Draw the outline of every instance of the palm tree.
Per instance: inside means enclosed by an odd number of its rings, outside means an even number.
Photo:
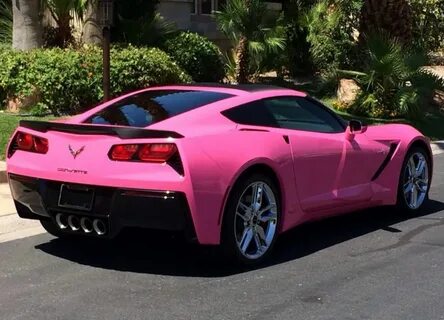
[[[102,41],[102,29],[99,24],[99,15],[98,0],[89,0],[86,6],[86,10],[84,16],[84,23],[82,35],[82,39],[83,43],[90,44],[100,44]]]
[[[285,48],[285,40],[284,29],[277,23],[277,19],[270,16],[267,6],[263,0],[228,0],[222,12],[216,12],[216,17],[219,27],[235,44],[236,60],[236,79],[238,83],[247,83],[251,74],[250,67],[252,61],[258,62],[265,55],[270,52],[276,52]]]
[[[53,19],[54,19],[57,24],[56,33],[55,38],[56,38],[55,42],[60,46],[64,47],[73,41],[72,29],[70,24],[75,15],[82,20],[87,7],[87,0],[44,0],[45,7],[49,10]]]
[[[407,45],[411,44],[413,36],[413,16],[411,7],[408,0],[365,0],[361,12],[361,22],[360,31],[362,35],[366,35],[381,32],[387,33],[390,37],[398,39],[402,43]]]
[[[14,49],[23,50],[27,50],[43,46],[42,45],[43,40],[42,37],[42,28],[39,15],[40,11],[40,0],[12,0],[13,24],[12,45]]]
[[[12,40],[13,19],[12,12],[12,2],[9,0],[0,0],[0,43],[5,44],[11,44]]]

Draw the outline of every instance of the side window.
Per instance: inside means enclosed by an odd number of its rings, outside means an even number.
[[[278,125],[269,111],[265,106],[263,100],[260,100],[243,105],[230,109],[223,111],[222,114],[234,122],[241,124],[248,125],[260,126],[273,127],[278,127]]]
[[[326,133],[335,133],[344,132],[344,127],[340,120],[327,109],[321,105],[308,99],[300,97],[278,97],[253,102],[224,111],[222,114],[231,120],[240,124],[280,128],[317,132]]]
[[[336,117],[330,112],[319,105],[304,98],[294,97],[282,97],[269,99],[263,101],[265,108],[272,116],[278,127],[282,128],[316,132],[327,133],[338,133],[344,131],[344,127]]]

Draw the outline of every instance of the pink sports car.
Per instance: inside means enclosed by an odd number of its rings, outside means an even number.
[[[184,231],[188,238],[204,245],[221,245],[228,254],[246,264],[258,263],[269,256],[277,235],[305,222],[375,206],[396,205],[408,214],[418,211],[427,200],[432,176],[432,154],[428,140],[417,130],[407,125],[395,124],[366,127],[358,121],[346,122],[321,103],[301,92],[276,87],[252,85],[236,86],[195,84],[150,88],[119,97],[81,114],[59,122],[21,121],[7,148],[7,168],[10,186],[19,217],[39,220],[48,232],[58,237],[78,235],[110,239],[125,227]]]

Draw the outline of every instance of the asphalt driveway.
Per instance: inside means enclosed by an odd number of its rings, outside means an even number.
[[[435,173],[430,202],[421,216],[410,218],[397,214],[389,207],[361,212],[300,227],[280,238],[273,258],[269,264],[252,270],[228,266],[209,248],[188,245],[173,235],[161,233],[126,233],[114,242],[64,241],[42,234],[0,244],[0,319],[242,319],[384,319],[425,319],[429,320],[444,319],[444,154],[435,156]]]

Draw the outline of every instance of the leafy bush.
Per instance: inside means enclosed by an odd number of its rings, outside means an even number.
[[[310,46],[310,51],[312,60],[317,70],[324,71],[328,71],[339,67],[343,67],[352,65],[354,56],[353,52],[356,42],[354,35],[358,27],[358,16],[363,2],[359,0],[346,1],[348,0],[321,0],[310,8],[301,19],[302,25],[307,31],[307,39]]]
[[[165,50],[184,70],[190,74],[194,81],[201,82],[218,82],[222,80],[225,74],[224,65],[220,51],[216,45],[205,37],[199,35],[195,33],[187,32],[182,32],[177,36],[167,41],[165,45]]]
[[[38,97],[32,100],[30,107],[35,107],[40,114],[46,108],[54,114],[71,114],[80,112],[99,102],[103,98],[102,85],[102,57],[101,50],[95,47],[86,47],[80,50],[66,49],[40,49],[29,52],[16,52],[9,50],[0,50],[0,59],[2,63],[0,70],[0,92],[9,99],[17,98],[24,102],[28,96]],[[167,54],[158,49],[128,47],[121,49],[113,48],[111,52],[111,89],[114,95],[127,91],[152,85],[190,81],[189,76],[171,60]]]
[[[435,75],[422,68],[427,65],[427,55],[419,52],[407,52],[400,43],[383,36],[371,36],[366,40],[367,50],[362,71],[342,71],[343,74],[352,75],[360,86],[361,92],[355,102],[350,106],[349,111],[355,114],[386,118],[401,117],[412,119],[421,117],[424,113],[424,107],[431,102],[435,90],[444,88],[444,82]]]
[[[430,51],[440,49],[444,47],[444,1],[440,0],[410,0],[414,17],[415,17],[413,29],[415,46]]]

